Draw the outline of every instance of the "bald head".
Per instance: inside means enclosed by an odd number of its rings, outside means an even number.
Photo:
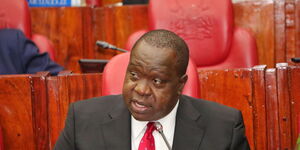
[[[177,59],[176,64],[178,69],[177,71],[179,76],[185,75],[189,59],[189,50],[187,45],[184,40],[174,33],[170,31],[161,29],[159,30],[155,30],[148,32],[141,37],[135,44],[132,49],[132,51],[134,51],[136,46],[140,44],[141,42],[145,42],[150,45],[159,49],[162,50],[165,48],[167,48],[171,49],[175,51],[177,55]]]

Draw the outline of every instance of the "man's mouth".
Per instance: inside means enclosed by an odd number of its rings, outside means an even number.
[[[137,113],[144,113],[150,109],[152,107],[150,106],[149,106],[143,103],[136,101],[132,101],[131,104],[133,111]]]

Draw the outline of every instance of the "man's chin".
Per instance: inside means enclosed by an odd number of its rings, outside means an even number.
[[[141,121],[153,121],[153,118],[147,115],[143,114],[141,114],[131,113],[131,114],[136,120]]]

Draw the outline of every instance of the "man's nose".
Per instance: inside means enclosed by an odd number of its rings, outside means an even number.
[[[135,87],[135,91],[141,96],[150,96],[151,94],[151,90],[148,84],[148,81],[144,80],[140,80]]]

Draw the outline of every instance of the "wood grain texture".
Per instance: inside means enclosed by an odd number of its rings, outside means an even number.
[[[265,73],[266,79],[266,90],[266,101],[267,117],[266,115],[267,121],[267,134],[268,146],[268,150],[280,149],[280,136],[279,117],[278,119],[279,115],[277,94],[276,75],[276,69],[274,68],[270,68],[272,69],[267,69]]]
[[[276,65],[277,75],[277,89],[278,107],[279,119],[280,135],[281,139],[280,140],[281,142],[280,149],[292,149],[292,140],[291,133],[292,135],[291,120],[291,115],[290,100],[289,96],[288,79],[288,68],[287,70],[288,64],[286,63],[279,63]]]
[[[85,49],[84,46],[89,47],[86,45],[84,45],[84,37],[88,37],[83,33],[87,33],[84,26],[88,21],[84,22],[82,18],[89,19],[88,12],[86,9],[92,9],[90,8],[67,7],[69,8],[31,8],[31,16],[33,24],[32,29],[34,33],[40,33],[48,37],[54,43],[56,52],[56,61],[60,64],[64,66],[68,69],[76,72],[80,71],[78,62],[77,61],[81,58],[83,58],[83,53]]]
[[[265,65],[259,65],[261,66],[257,66],[253,67],[252,74],[253,80],[252,78],[253,90],[253,102],[254,108],[253,106],[254,112],[254,139],[255,149],[258,150],[266,150],[267,148],[267,127],[266,114],[267,112],[266,107],[266,103],[265,78],[265,73],[267,66]]]
[[[200,97],[204,99],[213,101],[233,107],[242,111],[246,128],[246,133],[251,149],[254,149],[254,128],[253,130],[254,125],[253,94],[253,89],[251,80],[252,78],[250,69],[237,69],[233,70],[203,70],[199,72],[200,85],[201,93]]]
[[[111,7],[106,7],[98,8],[94,9],[94,21],[93,19],[94,25],[94,44],[97,40],[106,41],[121,48],[125,48],[126,43],[129,36],[136,31],[148,28],[147,5],[135,5],[133,6]],[[114,50],[100,48],[95,46],[96,52],[95,51],[96,58],[109,59],[114,56],[120,53]]]
[[[295,40],[296,44],[296,48],[295,57],[300,57],[300,1],[295,1],[295,24],[296,32],[295,30],[296,36],[296,42]]]
[[[37,130],[34,125],[33,111],[32,108],[33,108],[31,90],[31,81],[28,75],[17,75],[13,76],[0,76],[0,123],[2,127],[3,131],[4,145],[6,150],[11,150],[24,149],[33,150],[37,148],[35,141],[35,136],[34,131]]]
[[[292,120],[291,118],[292,124],[292,139],[293,145],[294,145],[298,137],[298,133],[300,133],[300,122],[297,120],[300,119],[300,80],[300,66],[296,67],[295,66],[291,66],[288,71],[289,75],[289,90],[290,100],[291,110],[291,114]]]
[[[274,7],[275,31],[275,62],[285,62],[286,60],[286,39],[285,34],[286,36],[285,21],[285,0],[274,0]]]
[[[47,78],[47,83],[49,92],[48,93],[49,103],[48,101],[49,113],[48,111],[49,119],[49,127],[50,145],[50,149],[52,149],[60,133],[63,128],[67,113],[70,103],[85,99],[94,97],[101,96],[101,74],[71,74],[69,75],[64,75],[55,77],[51,77]]]
[[[37,150],[49,150],[49,139],[48,134],[49,136],[48,129],[48,108],[47,104],[48,100],[47,90],[46,79],[51,74],[48,72],[41,72],[37,74],[30,76],[31,82],[31,90],[33,110],[33,114],[32,114],[34,126],[35,140]]]
[[[275,26],[274,15],[274,2],[270,0],[258,0],[254,1],[246,1],[234,3],[234,21],[236,26],[242,27],[247,29],[252,32],[256,40],[258,53],[259,64],[264,64],[271,68],[275,66],[275,39],[274,40],[275,35],[274,31]]]
[[[99,7],[95,8],[85,7],[80,8],[76,7],[54,8],[31,8],[31,18],[33,23],[32,27],[33,33],[38,33],[46,36],[54,43],[55,49],[56,61],[67,69],[77,73],[81,72],[78,62],[79,59],[83,58],[108,59],[120,53],[113,50],[99,48],[95,44],[97,40],[102,40],[110,43],[122,48],[124,48],[128,37],[132,33],[139,30],[147,28],[148,23],[147,20],[147,5],[135,5],[133,6],[111,7]]]
[[[285,47],[286,51],[285,60],[287,60],[283,62],[291,62],[291,58],[295,57],[296,53],[296,32],[297,32],[296,20],[295,15],[296,17],[296,1],[286,0],[285,5],[285,13],[284,11],[285,17],[285,36],[286,42]],[[277,62],[279,62],[278,60]]]
[[[49,141],[50,149],[53,149],[53,145],[54,145],[58,137],[60,132],[64,126],[64,123],[66,116],[69,103],[68,92],[67,79],[64,75],[63,77],[51,77],[47,78],[48,98],[48,116],[49,136]]]

